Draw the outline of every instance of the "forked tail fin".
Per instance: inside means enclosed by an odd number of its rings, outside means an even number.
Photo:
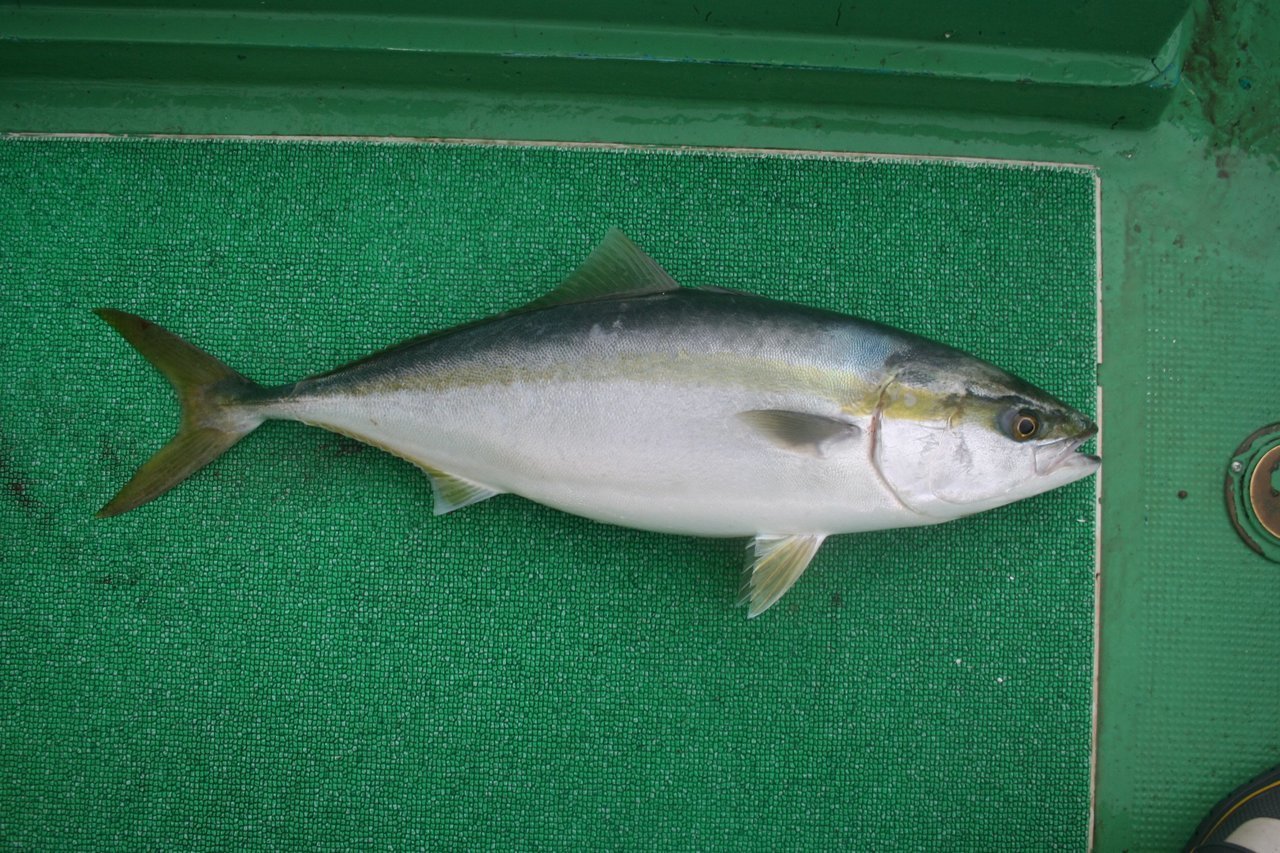
[[[135,315],[108,308],[99,308],[94,312],[112,326],[158,370],[168,378],[178,395],[181,406],[181,423],[174,438],[139,468],[127,484],[96,514],[100,519],[129,511],[158,497],[219,456],[260,424],[263,418],[245,405],[261,388],[217,359],[170,332]]]

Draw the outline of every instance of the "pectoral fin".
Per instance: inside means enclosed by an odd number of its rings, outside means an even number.
[[[487,499],[503,492],[501,491],[434,468],[420,463],[419,467],[431,477],[434,501],[434,515],[441,515]]]
[[[818,457],[822,457],[841,444],[859,438],[862,434],[861,428],[855,424],[836,418],[789,410],[751,410],[739,413],[738,417],[775,445],[787,451]]]
[[[748,618],[756,617],[773,605],[795,582],[807,567],[825,538],[825,534],[800,534],[788,536],[761,535],[754,538],[748,546],[749,556],[739,604],[749,604]]]

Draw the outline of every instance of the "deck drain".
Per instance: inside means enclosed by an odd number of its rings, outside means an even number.
[[[1228,467],[1225,485],[1228,511],[1234,526],[1241,537],[1251,548],[1271,560],[1280,562],[1280,423],[1275,423],[1256,431],[1237,448]]]

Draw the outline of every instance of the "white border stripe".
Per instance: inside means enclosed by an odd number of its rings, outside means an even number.
[[[1099,711],[1100,693],[1102,601],[1102,564],[1101,557],[1102,509],[1101,500],[1103,469],[1099,468],[1094,481],[1094,521],[1095,527],[1093,665],[1091,708],[1090,777],[1088,832],[1085,849],[1093,851],[1096,826],[1098,782]],[[1096,308],[1095,321],[1096,371],[1100,369],[1104,359],[1103,328],[1102,184],[1100,175],[1094,169],[1095,199],[1095,241],[1096,267],[1095,274]],[[1103,412],[1104,400],[1100,378],[1095,373],[1095,411],[1099,430],[1096,440],[1097,455],[1103,456],[1104,417]]]
[[[902,161],[1002,167],[1036,167],[1097,173],[1097,166],[1079,163],[991,158],[828,151],[804,149],[737,147],[729,146],[686,146],[631,143],[555,141],[551,140],[511,140],[480,138],[446,137],[267,135],[239,134],[145,134],[4,132],[0,139],[70,139],[204,141],[239,141],[324,143],[343,142],[403,145],[461,145],[491,147],[516,147],[635,151],[680,154],[711,153],[750,157],[776,157],[867,162]]]

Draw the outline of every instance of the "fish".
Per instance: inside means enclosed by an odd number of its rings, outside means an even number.
[[[961,350],[866,319],[720,287],[683,287],[620,230],[612,229],[589,257],[554,290],[515,310],[407,340],[330,371],[277,387],[262,387],[177,335],[138,316],[110,308],[95,311],[173,384],[182,409],[179,429],[97,514],[108,518],[137,508],[171,489],[270,419],[299,421],[353,438],[413,463],[431,478],[435,514],[445,514],[507,492],[595,521],[648,531],[704,537],[741,537],[749,541],[739,602],[756,618],[792,588],[828,536],[946,522],[1046,492],[1095,473],[1102,460],[1080,449],[1098,430],[1087,416],[1026,381]]]

